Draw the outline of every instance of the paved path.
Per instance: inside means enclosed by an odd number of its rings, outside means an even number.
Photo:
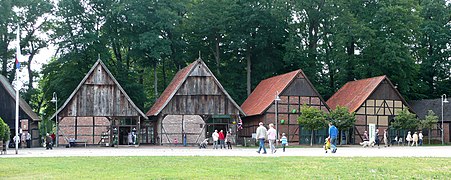
[[[376,148],[364,148],[356,146],[350,147],[339,147],[339,148],[336,154],[327,153],[321,148],[287,148],[286,152],[282,152],[282,149],[278,149],[277,153],[273,154],[259,154],[256,152],[257,148],[244,148],[236,147],[232,150],[227,150],[200,149],[193,147],[173,147],[151,146],[142,146],[140,147],[121,147],[117,148],[103,147],[91,147],[85,148],[83,147],[67,148],[62,147],[51,150],[46,150],[43,148],[19,149],[19,154],[16,155],[14,149],[9,149],[7,155],[0,155],[0,158],[29,157],[56,157],[79,156],[244,156],[278,157],[283,156],[305,156],[328,157],[446,157],[451,158],[451,146],[408,147],[404,146],[398,147],[398,146],[386,148],[382,147],[380,149]]]

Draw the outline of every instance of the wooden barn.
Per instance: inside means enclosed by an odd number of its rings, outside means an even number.
[[[290,143],[301,143],[301,135],[300,127],[297,120],[300,114],[300,110],[304,104],[305,105],[317,108],[326,112],[329,112],[329,108],[321,96],[314,87],[302,70],[301,69],[266,79],[260,82],[255,89],[241,106],[243,110],[247,115],[243,120],[243,129],[239,132],[240,137],[252,137],[252,132],[254,134],[259,122],[263,122],[266,126],[270,123],[277,125],[279,136],[283,133],[285,133]],[[277,96],[281,99],[277,103],[277,107],[275,100]],[[310,140],[310,132],[308,134],[306,139]],[[277,111],[278,119],[276,122],[275,117]]]
[[[356,112],[356,121],[351,138],[349,142],[359,143],[363,141],[363,137],[364,131],[368,131],[368,124],[376,124],[376,128],[379,129],[380,135],[383,135],[384,129],[388,129],[391,123],[401,110],[407,109],[412,112],[413,112],[407,103],[388,78],[385,75],[376,77],[353,81],[347,83],[332,96],[326,103],[334,110],[337,106],[344,106],[348,108],[350,112]],[[389,132],[390,136],[396,136],[395,132]]]
[[[155,137],[158,144],[182,144],[186,139],[186,144],[198,144],[206,138],[211,138],[212,133],[216,130],[230,131],[235,135],[237,125],[236,123],[240,115],[246,115],[230,96],[203,61],[199,59],[179,71],[165,90],[146,114],[154,122],[156,129]]]
[[[8,125],[11,129],[11,137],[13,137],[15,132],[15,112],[16,96],[15,98],[16,92],[12,86],[9,82],[7,78],[0,74],[0,116]],[[40,120],[38,116],[26,102],[21,98],[19,98],[19,126],[22,130],[22,134],[30,133],[32,137],[32,142],[31,147],[38,147],[40,143],[38,124]]]
[[[128,145],[128,133],[136,132],[138,136],[136,144],[143,143],[147,143],[147,129],[145,120],[148,119],[145,115],[133,102],[102,61],[98,60],[93,66],[62,106],[57,110],[59,131],[59,144],[67,144],[71,141],[84,142],[91,145],[104,144],[112,145],[113,141],[113,135],[117,136],[117,141],[118,145]]]

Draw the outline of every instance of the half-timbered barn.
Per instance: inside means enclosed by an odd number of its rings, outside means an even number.
[[[70,141],[85,142],[92,145],[103,144],[107,144],[111,145],[113,142],[113,132],[117,139],[117,145],[125,145],[129,144],[128,139],[128,133],[134,133],[138,134],[137,142],[134,144],[147,143],[147,133],[144,121],[148,118],[134,103],[127,94],[102,61],[98,60],[93,66],[62,106],[58,109],[56,114],[52,118],[56,115],[58,116],[59,138],[58,140],[59,144],[68,144]]]
[[[349,142],[359,143],[363,141],[363,136],[364,132],[369,130],[368,124],[375,124],[377,129],[379,129],[380,135],[383,135],[384,129],[388,129],[389,126],[399,112],[405,109],[413,112],[407,103],[388,78],[385,75],[376,77],[353,81],[347,83],[332,96],[327,102],[330,108],[334,109],[338,106],[348,107],[349,112],[355,112],[356,116],[356,120],[350,141]],[[396,132],[389,131],[389,136],[396,136]]]
[[[174,144],[179,143],[194,144],[198,144],[206,138],[210,138],[214,130],[223,130],[225,134],[227,131],[231,131],[232,135],[236,135],[236,122],[240,115],[245,115],[241,109],[235,102],[223,87],[214,75],[202,60],[198,59],[178,72],[168,86],[148,112],[146,115],[150,117],[154,122],[156,129],[155,138],[159,144]]]
[[[11,85],[7,79],[2,75],[0,75],[0,116],[11,129],[11,135],[14,136],[15,128],[15,118],[16,92]],[[23,99],[19,97],[19,126],[22,131],[22,135],[25,135],[28,131],[31,135],[32,139],[31,147],[36,147],[40,145],[38,123],[40,119],[36,113],[32,109]]]
[[[240,137],[252,137],[252,132],[254,134],[259,122],[263,122],[267,126],[270,122],[276,125],[278,130],[279,136],[283,133],[285,133],[290,143],[300,143],[301,138],[300,127],[298,123],[298,118],[300,114],[300,109],[305,105],[312,107],[315,107],[326,112],[330,112],[328,106],[301,69],[266,79],[260,82],[255,89],[241,106],[243,110],[247,115],[243,120],[243,129],[239,132]],[[280,98],[276,105],[276,97]],[[310,139],[310,132],[309,134],[307,139]],[[277,120],[275,119],[277,111]]]

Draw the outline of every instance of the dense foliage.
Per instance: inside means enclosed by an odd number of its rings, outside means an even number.
[[[298,118],[298,122],[300,126],[301,126],[305,129],[311,131],[310,147],[311,146],[313,145],[313,139],[314,131],[317,130],[324,129],[327,125],[326,118],[327,116],[324,111],[321,110],[315,107],[311,107],[304,105],[301,109],[300,111],[301,113]]]
[[[99,56],[107,65],[119,82],[139,107],[146,111],[170,82],[176,72],[200,56],[212,70],[232,97],[240,104],[262,79],[302,68],[318,90],[326,99],[348,81],[386,74],[406,99],[435,98],[444,93],[451,94],[450,50],[451,34],[451,5],[444,0],[401,0],[397,1],[321,0],[292,1],[286,0],[129,0],[120,1],[100,0],[61,0],[57,1],[43,0],[0,0],[0,58],[1,73],[12,81],[14,77],[14,43],[16,24],[20,23],[22,53],[30,56],[24,65],[31,74],[23,93],[34,109],[47,117],[54,113],[54,107],[48,103],[55,91],[60,99],[65,100],[75,88]],[[55,56],[39,73],[31,71],[34,54],[50,45],[57,48]],[[39,86],[32,84],[39,79]]]
[[[421,120],[419,125],[421,129],[427,129],[428,131],[428,144],[430,144],[430,138],[431,130],[436,127],[438,122],[439,122],[439,118],[438,117],[432,110],[428,110],[428,112],[424,119]]]
[[[332,124],[336,126],[340,133],[339,143],[340,145],[342,140],[342,135],[341,135],[343,131],[346,131],[353,127],[356,120],[355,113],[350,113],[347,107],[337,106],[333,111],[332,109],[328,115],[328,120],[333,123]],[[350,138],[346,138],[347,141]]]
[[[4,122],[2,118],[0,118],[0,141],[6,141],[10,139],[10,127]]]

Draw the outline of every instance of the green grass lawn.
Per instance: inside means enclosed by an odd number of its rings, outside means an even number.
[[[0,179],[112,179],[123,179],[127,178],[138,179],[210,179],[214,178],[225,179],[250,179],[263,178],[268,179],[273,177],[279,179],[394,179],[451,179],[451,158],[368,158],[360,157],[356,158],[342,157],[59,157],[55,158],[0,158]]]

